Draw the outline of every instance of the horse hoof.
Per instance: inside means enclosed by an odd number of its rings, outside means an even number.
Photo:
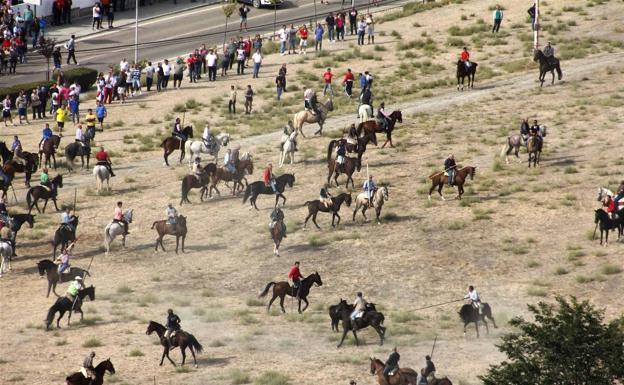
[[[196,368],[198,368],[198,365],[196,364],[193,366]]]

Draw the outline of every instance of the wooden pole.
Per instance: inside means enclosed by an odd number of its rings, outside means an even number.
[[[430,356],[432,360],[433,358],[434,351],[436,344],[437,338],[437,334],[434,339],[434,344],[433,342],[432,350]]]
[[[535,18],[533,27],[534,31],[534,48],[535,50],[539,49],[539,28],[540,30],[539,17],[540,13],[539,0],[535,0]]]

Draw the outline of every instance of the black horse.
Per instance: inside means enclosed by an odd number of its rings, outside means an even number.
[[[554,84],[555,77],[554,72],[556,69],[558,76],[558,80],[562,80],[562,71],[561,71],[559,59],[553,57],[549,59],[544,54],[541,50],[534,50],[534,61],[539,61],[540,69],[539,82],[540,80],[540,87],[542,87],[545,80],[545,76],[549,71],[552,75],[552,80],[551,84]]]
[[[75,142],[69,144],[65,147],[65,151],[66,165],[69,171],[73,171],[73,165],[74,159],[79,155],[81,159],[81,168],[84,168],[85,164],[84,159],[86,156],[86,167],[89,168],[89,164],[91,152],[91,148],[92,147]]]
[[[275,179],[278,192],[276,195],[271,186],[266,186],[264,181],[257,181],[248,185],[245,191],[243,199],[243,204],[249,199],[251,206],[258,210],[256,203],[258,195],[262,194],[275,195],[275,206],[277,206],[280,196],[283,200],[284,206],[286,202],[286,197],[283,195],[286,185],[292,188],[295,181],[295,177],[294,174],[284,174],[279,176]]]
[[[107,370],[111,375],[115,373],[115,369],[109,357],[109,359],[101,362],[94,368],[95,376],[93,379],[87,378],[80,372],[76,372],[66,378],[66,385],[102,385],[104,381],[104,375]]]
[[[338,304],[329,306],[329,314],[331,322],[332,331],[339,332],[338,328],[341,318],[341,314],[339,310],[340,306],[348,306],[352,312],[354,309],[354,305],[348,304],[345,300],[341,298]],[[367,303],[366,307],[367,311],[376,311],[375,303]]]
[[[7,162],[12,159],[13,155],[13,154],[9,149],[4,141],[0,141],[0,156],[2,159],[3,164]]]
[[[316,221],[316,217],[319,211],[322,212],[332,212],[332,228],[339,224],[341,218],[338,213],[343,203],[346,203],[347,206],[350,206],[352,202],[351,194],[347,193],[342,193],[337,196],[331,198],[333,204],[328,208],[322,203],[318,200],[308,201],[302,205],[307,206],[308,210],[308,214],[304,222],[304,229],[306,228],[307,222],[311,216],[313,222],[318,230],[320,227]],[[338,218],[338,222],[334,224],[336,218]]]
[[[83,298],[88,297],[92,302],[95,298],[95,286],[91,286],[78,291],[78,298],[74,303],[67,297],[58,298],[54,304],[49,310],[45,323],[48,331],[54,319],[55,313],[60,312],[59,316],[57,320],[57,328],[60,328],[60,321],[65,312],[69,312],[68,317],[68,327],[70,323],[72,311],[81,313],[81,320],[82,322],[84,314],[81,308]]]
[[[56,251],[59,244],[63,250],[71,242],[75,241],[76,237],[76,231],[79,221],[78,216],[74,216],[69,223],[73,226],[73,230],[68,226],[62,223],[59,227],[55,232],[52,244],[53,244],[53,254],[52,259],[56,259]]]
[[[459,315],[461,319],[464,323],[464,335],[466,332],[466,326],[470,323],[475,323],[477,337],[479,337],[479,327],[478,323],[483,322],[486,328],[486,331],[489,335],[489,329],[487,321],[486,323],[486,318],[491,320],[495,328],[498,328],[492,315],[492,311],[488,303],[481,303],[481,313],[471,304],[464,304],[459,311]]]
[[[59,174],[54,177],[50,182],[50,188],[41,185],[30,188],[27,193],[26,197],[27,203],[29,210],[29,214],[31,213],[33,206],[37,209],[39,213],[43,212],[39,209],[38,202],[39,199],[44,199],[43,213],[45,213],[45,209],[50,198],[52,200],[57,211],[59,211],[56,200],[58,193],[58,189],[63,187],[63,177]]]
[[[70,267],[69,271],[59,274],[57,265],[52,260],[42,260],[36,264],[41,278],[45,275],[47,276],[48,286],[46,297],[48,298],[51,290],[57,297],[59,296],[55,291],[57,283],[61,282],[62,283],[73,280],[77,276],[90,276],[89,272],[80,268],[74,267]]]
[[[467,76],[468,80],[467,85],[468,88],[473,88],[474,84],[474,80],[478,63],[470,61],[470,67],[466,67],[466,64],[461,60],[457,62],[457,89],[463,92],[464,86],[464,80]]]
[[[343,334],[340,342],[337,348],[341,347],[348,332],[352,331],[357,346],[359,343],[356,331],[370,326],[374,328],[380,338],[380,345],[383,345],[386,329],[383,324],[385,318],[383,314],[374,310],[368,310],[363,313],[361,317],[359,317],[354,320],[351,319],[351,315],[353,311],[353,307],[346,303],[346,300],[338,304],[336,310],[342,319],[343,329]]]
[[[604,244],[603,243],[603,234],[605,237],[605,245],[609,244],[608,243],[608,239],[609,231],[613,230],[617,230],[618,234],[618,240],[624,233],[624,209],[619,211],[616,215],[616,219],[611,219],[607,213],[602,209],[595,209],[595,221],[596,227],[600,226],[600,245]],[[595,230],[594,233],[595,236]]]
[[[17,256],[15,252],[16,246],[16,240],[17,234],[25,222],[29,225],[29,228],[33,228],[35,222],[34,215],[28,214],[16,214],[11,216],[12,220],[11,221],[11,230],[13,233],[13,239],[14,243],[13,252],[13,256]]]
[[[297,297],[298,303],[298,312],[303,313],[307,308],[309,304],[307,298],[310,292],[311,287],[315,284],[322,286],[322,281],[318,271],[301,280],[299,289],[295,290],[287,281],[275,282],[269,282],[266,286],[263,292],[259,294],[259,297],[263,297],[267,295],[272,285],[273,287],[273,295],[267,306],[267,312],[269,312],[272,304],[278,296],[280,299],[280,306],[283,313],[285,313],[284,302],[285,296],[288,295],[292,297]],[[305,306],[302,310],[301,306],[301,301],[305,302]]]

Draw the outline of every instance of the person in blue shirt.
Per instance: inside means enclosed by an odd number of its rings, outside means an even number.
[[[98,103],[96,109],[96,116],[100,125],[100,130],[103,131],[103,123],[104,119],[107,115],[107,111],[106,108],[103,103],[99,102]]]
[[[315,30],[315,51],[323,50],[322,49],[322,42],[324,31],[323,27],[319,22]]]
[[[363,185],[363,189],[368,199],[368,203],[369,207],[372,207],[373,202],[373,198],[377,189],[377,187],[373,179],[373,175],[370,175],[368,179]]]
[[[79,119],[79,107],[80,101],[79,103],[79,98],[75,96],[74,96],[70,98],[69,103],[69,109],[73,123],[76,124],[80,123]]]
[[[40,140],[39,147],[41,149],[44,143],[52,137],[53,133],[53,132],[48,123],[46,123],[45,126],[42,131],[42,139]]]

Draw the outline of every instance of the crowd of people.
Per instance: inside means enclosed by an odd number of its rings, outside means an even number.
[[[10,1],[3,1],[0,10],[0,75],[4,73],[10,74],[15,73],[18,64],[26,64],[27,60],[28,44],[28,39],[31,39],[31,44],[33,49],[37,47],[39,42],[39,38],[43,36],[46,24],[46,20],[35,17],[30,5],[27,5],[23,13],[12,8]]]

